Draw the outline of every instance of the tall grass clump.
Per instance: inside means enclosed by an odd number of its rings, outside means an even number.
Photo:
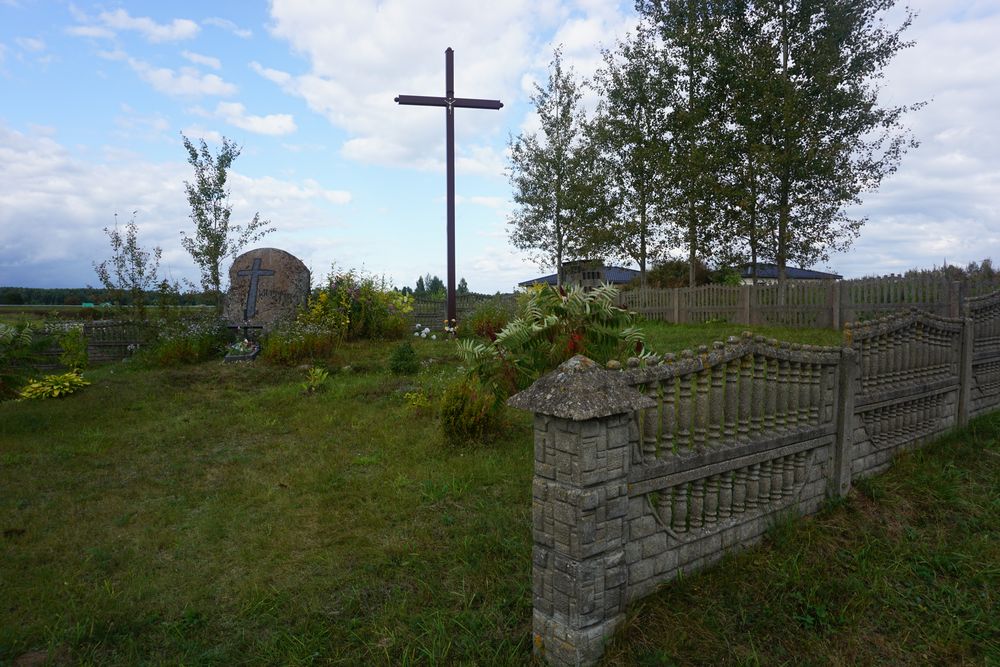
[[[497,295],[477,305],[473,311],[459,322],[457,333],[460,337],[469,337],[474,336],[491,341],[495,340],[497,335],[517,314],[517,307],[512,299]]]
[[[214,317],[208,318],[169,320],[161,320],[149,325],[152,330],[151,340],[143,345],[138,351],[138,357],[143,361],[153,366],[170,366],[205,361],[221,355],[231,335],[223,320]]]
[[[267,362],[280,365],[293,366],[305,363],[311,363],[332,358],[343,338],[337,331],[323,325],[307,323],[300,320],[294,320],[277,325],[264,339],[259,358]]]

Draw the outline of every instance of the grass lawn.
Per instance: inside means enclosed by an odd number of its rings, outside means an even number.
[[[416,377],[395,377],[385,370],[394,343],[345,345],[322,392],[303,395],[301,372],[262,365],[223,365],[219,361],[172,369],[143,369],[115,363],[86,373],[93,385],[66,399],[0,403],[0,664],[46,655],[54,664],[523,664],[531,661],[531,416],[512,411],[510,428],[491,448],[448,449],[419,395],[435,398],[458,365],[452,343],[413,341],[425,365]],[[962,437],[919,454],[817,519],[778,528],[764,546],[730,558],[726,565],[674,584],[630,610],[629,621],[609,649],[608,662],[619,664],[762,662],[766,664],[909,662],[980,662],[988,655],[1000,660],[997,643],[1000,494],[1000,419],[987,419]],[[651,325],[650,347],[672,352],[721,338],[740,327]],[[838,343],[838,333],[786,330],[803,342]]]

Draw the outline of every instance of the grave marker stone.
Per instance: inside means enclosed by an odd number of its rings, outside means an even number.
[[[238,328],[261,328],[268,331],[278,320],[294,317],[298,307],[306,302],[310,287],[310,273],[302,261],[285,251],[274,248],[258,248],[240,255],[233,263],[229,271],[230,287],[225,300],[224,318]]]

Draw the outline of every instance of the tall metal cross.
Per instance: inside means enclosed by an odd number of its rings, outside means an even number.
[[[244,311],[244,321],[249,321],[256,313],[256,306],[258,283],[259,276],[274,276],[275,270],[261,269],[262,260],[258,257],[253,260],[251,268],[237,271],[237,277],[249,277],[250,281],[246,305]]]
[[[502,101],[468,98],[455,98],[454,93],[454,51],[450,47],[445,50],[446,80],[446,89],[444,97],[400,95],[395,98],[396,102],[402,105],[435,106],[446,108],[446,155],[447,187],[447,265],[448,279],[447,296],[447,311],[448,325],[453,327],[456,323],[455,258],[455,176],[454,153],[454,108],[489,109],[498,110],[503,107]]]

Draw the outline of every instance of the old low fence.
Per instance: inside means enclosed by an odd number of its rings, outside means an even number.
[[[431,299],[415,298],[412,304],[413,309],[408,316],[413,324],[418,323],[436,330],[442,329],[447,318],[447,302],[443,299]],[[497,294],[492,296],[475,294],[456,295],[456,316],[459,322],[465,319],[484,303],[493,302],[504,305],[509,308],[513,309],[516,302],[516,294]]]
[[[945,317],[959,317],[964,298],[998,288],[995,283],[953,281],[933,276],[891,277],[837,281],[788,282],[783,299],[776,285],[709,286],[670,289],[640,288],[622,291],[619,304],[648,318],[675,323],[696,323],[719,320],[751,326],[764,325],[829,328],[839,329],[847,322],[871,320],[916,308]]]
[[[623,619],[626,605],[680,574],[700,569],[718,560],[726,550],[754,543],[779,516],[817,512],[825,498],[846,495],[853,480],[885,470],[897,452],[921,445],[980,413],[1000,408],[1000,292],[965,302],[964,318],[950,318],[915,310],[846,328],[844,348],[819,348],[748,337],[736,338],[646,366],[610,371],[578,356],[509,401],[511,405],[534,412],[535,471],[533,485],[533,621],[536,651],[554,665],[587,665],[599,660],[605,639]]]
[[[110,320],[101,320],[90,322],[49,322],[41,332],[41,335],[56,336],[72,328],[80,327],[87,344],[87,355],[89,363],[95,364],[119,361],[129,356],[141,345],[150,338],[150,330],[141,324],[133,322]],[[61,350],[58,344],[54,343],[41,353],[40,369],[55,369],[60,367],[59,360]]]

